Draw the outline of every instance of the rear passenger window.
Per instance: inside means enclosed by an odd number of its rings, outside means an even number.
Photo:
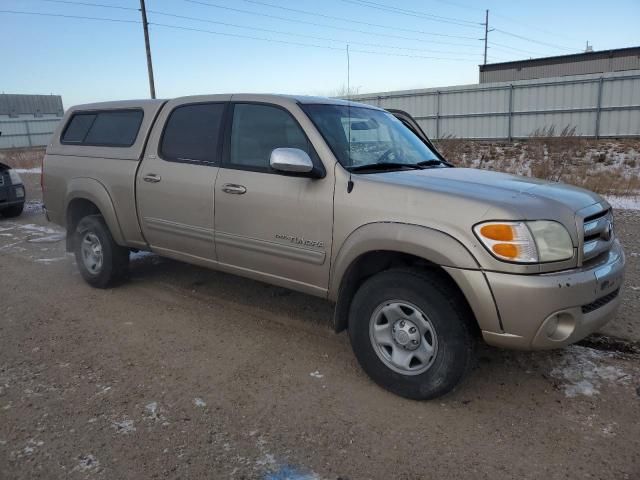
[[[62,139],[63,143],[82,143],[95,119],[97,115],[93,114],[74,114],[66,129]]]
[[[143,112],[139,110],[111,110],[88,113],[77,113],[73,115],[63,134],[61,141],[64,144],[90,145],[97,146],[128,147],[135,143],[143,117]]]
[[[277,148],[297,148],[303,150],[312,156],[311,147],[303,131],[291,114],[280,108],[265,105],[249,104],[236,104],[234,108],[231,136],[231,142],[229,162],[232,167],[251,169],[266,171],[270,170],[270,160],[271,152]]]
[[[160,152],[163,159],[171,161],[191,161],[211,163],[216,163],[218,156],[218,144],[222,124],[225,105],[224,103],[211,103],[209,104],[196,104],[180,106],[172,111],[166,124],[162,139]]]

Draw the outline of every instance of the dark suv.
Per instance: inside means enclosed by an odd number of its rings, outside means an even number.
[[[0,215],[7,217],[18,217],[22,212],[24,207],[25,197],[25,189],[19,174],[7,165],[0,163]]]

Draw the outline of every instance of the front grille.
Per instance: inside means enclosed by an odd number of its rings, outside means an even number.
[[[583,261],[587,261],[596,257],[609,250],[613,241],[613,214],[610,209],[604,210],[595,214],[585,218],[583,224]]]
[[[4,175],[0,173],[0,186],[4,186]]]
[[[619,293],[620,289],[616,289],[616,290],[604,296],[599,298],[593,302],[582,306],[581,308],[583,315],[594,311],[604,306],[609,303],[617,297]]]

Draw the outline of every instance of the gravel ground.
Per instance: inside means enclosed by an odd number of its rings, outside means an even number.
[[[358,367],[345,334],[335,335],[330,329],[331,307],[320,299],[145,254],[133,255],[131,281],[113,290],[93,290],[83,282],[64,248],[63,233],[45,221],[37,202],[36,179],[26,179],[33,203],[20,219],[0,221],[0,479],[108,478],[170,478],[305,479],[532,478],[563,479],[569,478],[640,479],[640,355],[575,346],[558,351],[532,353],[503,351],[481,346],[478,363],[467,380],[452,394],[433,402],[413,402],[395,396],[375,386]],[[617,211],[618,229],[629,255],[628,281],[620,314],[604,332],[638,341],[638,262],[640,223],[638,212]]]

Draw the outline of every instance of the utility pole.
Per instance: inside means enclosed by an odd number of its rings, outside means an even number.
[[[484,45],[484,65],[486,65],[487,61],[487,51],[488,35],[489,31],[488,27],[489,21],[488,22],[489,16],[489,10],[487,9],[485,13],[485,20],[484,27],[485,25]]]
[[[145,0],[140,0],[140,3],[145,42],[148,73],[149,80],[150,94],[152,99],[156,98],[154,79],[153,69],[150,46],[147,17],[146,13]]]

